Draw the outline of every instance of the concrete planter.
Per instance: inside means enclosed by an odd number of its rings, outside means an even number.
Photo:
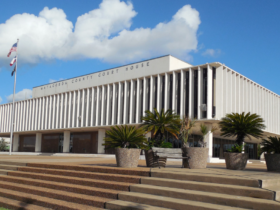
[[[128,168],[137,167],[140,155],[141,149],[127,148],[116,148],[115,151],[117,166],[118,167]]]
[[[265,158],[267,167],[267,171],[278,171],[279,173],[280,169],[280,154],[265,154]]]
[[[184,156],[186,155],[191,157],[191,159],[189,159],[189,166],[187,160],[184,160],[183,158],[183,162],[184,168],[189,168],[190,165],[190,169],[202,169],[207,167],[207,163],[209,148],[197,147],[189,147],[187,148],[183,148]]]
[[[148,150],[145,150],[145,158],[147,167],[158,167],[158,165],[157,158],[158,158],[159,163],[160,167],[164,167],[166,166],[166,162],[167,158],[160,157],[160,158],[156,157],[154,157],[152,149]]]
[[[236,170],[244,170],[247,164],[247,162],[249,155],[246,153],[238,153],[224,152],[225,161],[226,163],[226,167],[227,169]]]

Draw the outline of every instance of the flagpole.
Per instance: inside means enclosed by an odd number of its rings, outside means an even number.
[[[16,58],[16,67],[14,81],[14,86],[13,97],[12,112],[12,118],[10,126],[11,129],[10,134],[10,142],[9,155],[13,154],[12,153],[13,139],[14,123],[14,115],[15,105],[14,107],[15,98],[16,82],[17,69],[18,53],[18,47],[19,39],[17,39],[17,43]]]

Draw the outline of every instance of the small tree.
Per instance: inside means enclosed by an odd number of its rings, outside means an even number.
[[[108,148],[136,148],[145,149],[147,146],[147,141],[145,137],[145,132],[143,129],[139,128],[138,129],[134,126],[120,125],[122,126],[112,126],[110,130],[106,130],[106,136],[104,139],[105,143],[102,145]]]
[[[249,111],[246,115],[243,111],[241,114],[237,113],[235,113],[227,114],[219,123],[219,125],[221,129],[221,135],[227,137],[235,137],[236,139],[236,143],[241,146],[243,144],[245,137],[251,138],[251,136],[257,138],[258,138],[262,137],[263,131],[263,129],[265,129],[264,121],[260,116],[256,114],[251,114]]]
[[[156,108],[154,108],[154,113],[150,112],[152,111],[146,110],[145,113],[146,115],[142,117],[143,122],[141,126],[147,133],[152,131],[152,138],[157,139],[161,141],[167,137],[164,135],[169,134],[175,137],[176,138],[179,133],[180,125],[180,116],[174,113],[175,112],[169,109],[165,113],[163,108],[160,112],[160,114]]]
[[[207,136],[211,133],[215,132],[217,129],[217,127],[212,127],[211,131],[203,122],[201,125],[200,123],[200,131],[203,137],[202,142],[206,143],[205,142],[205,140]]]
[[[189,136],[191,133],[192,129],[195,125],[196,121],[193,119],[191,119],[186,116],[185,115],[181,121],[180,134],[181,135],[179,135],[183,142],[182,143],[182,147],[186,147],[188,145],[186,145],[188,141]]]
[[[5,140],[6,139],[1,138],[0,143],[0,151],[2,151],[6,150],[7,146],[7,144]]]

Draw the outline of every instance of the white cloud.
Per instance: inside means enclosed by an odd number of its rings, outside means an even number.
[[[58,81],[65,80],[62,78],[58,79],[60,80],[49,79],[49,83],[53,83]]]
[[[0,98],[0,103],[3,101],[1,97]]]
[[[204,56],[217,57],[221,54],[221,50],[219,49],[207,49],[201,54]]]
[[[32,90],[28,89],[23,89],[23,90],[15,94],[15,101],[19,101],[27,99],[32,98]],[[7,99],[8,103],[13,101],[13,94],[12,94],[8,96]]]
[[[131,31],[132,19],[138,14],[134,10],[131,2],[123,2],[119,0],[103,0],[97,9],[91,11],[78,17],[75,26],[68,20],[63,10],[55,8],[50,9],[46,7],[40,12],[38,16],[26,13],[14,15],[4,23],[0,24],[0,66],[3,66],[4,61],[9,62],[6,55],[14,42],[19,38],[19,62],[24,63],[35,64],[39,62],[54,59],[65,59],[96,58],[111,62],[120,63],[166,54],[171,54],[184,58],[189,57],[189,52],[197,49],[197,31],[200,23],[199,12],[191,7],[190,5],[186,5],[179,9],[169,22],[158,23],[154,28],[137,28]]]

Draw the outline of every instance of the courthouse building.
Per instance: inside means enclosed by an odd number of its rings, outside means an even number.
[[[151,110],[155,107],[159,110],[163,108],[164,110],[171,109],[178,113],[181,117],[185,115],[197,119],[197,124],[190,139],[190,144],[196,144],[201,137],[199,130],[199,123],[204,123],[210,128],[214,126],[228,113],[235,112],[249,112],[259,114],[265,121],[266,126],[265,135],[280,136],[280,96],[258,84],[226,66],[217,62],[194,66],[170,55],[160,57],[106,70],[33,88],[33,95],[32,99],[15,102],[15,113],[13,147],[13,152],[78,153],[111,153],[102,146],[105,132],[110,126],[126,124],[133,125],[139,125],[145,110]],[[206,136],[209,149],[209,161],[213,162],[223,158],[223,152],[234,144],[233,139],[220,137],[220,130]],[[0,137],[8,137],[10,133],[12,103],[0,105]],[[246,151],[252,159],[257,158],[257,144],[261,141],[257,139],[246,139],[247,144]],[[168,141],[172,142],[174,147],[181,147],[181,141],[169,138]]]

